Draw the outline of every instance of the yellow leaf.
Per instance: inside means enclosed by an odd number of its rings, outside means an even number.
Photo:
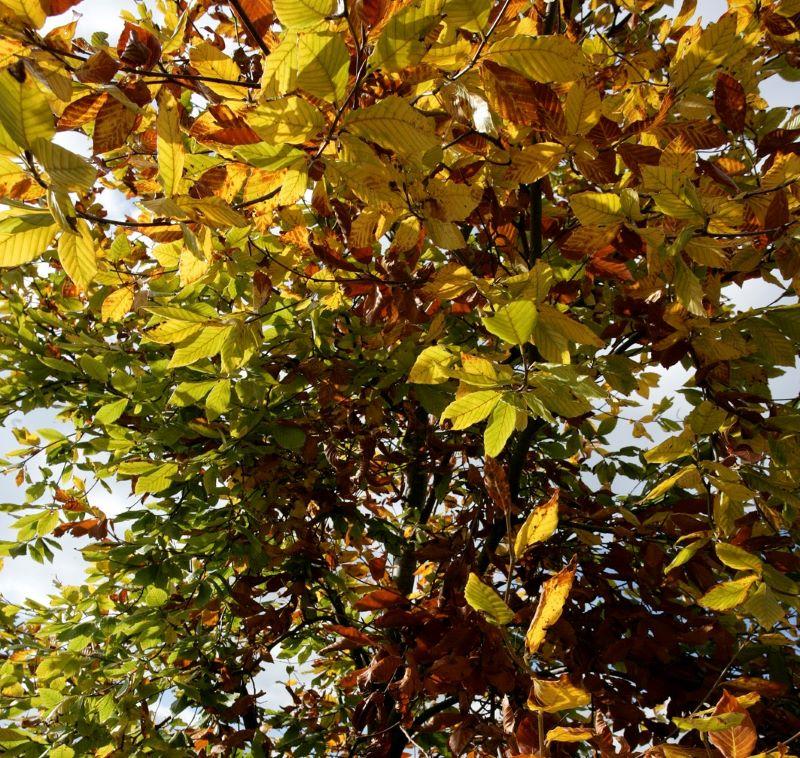
[[[452,428],[456,430],[464,429],[488,417],[500,400],[501,394],[494,390],[481,390],[463,395],[455,400],[446,407],[441,417],[442,422],[448,419],[452,420]]]
[[[439,23],[443,3],[442,0],[414,0],[392,16],[384,27],[369,60],[371,67],[382,68],[389,71],[399,71],[408,67],[417,65],[422,59],[427,49],[425,39],[429,31]]]
[[[625,218],[620,197],[611,193],[602,193],[587,191],[570,196],[570,204],[581,225],[602,227],[619,223]]]
[[[49,139],[37,138],[31,145],[32,152],[42,165],[57,189],[67,192],[80,192],[89,189],[93,184],[97,174],[96,170],[85,160],[78,155],[60,146]]]
[[[739,570],[745,570],[749,569],[760,573],[762,567],[762,563],[758,556],[754,555],[739,547],[728,543],[721,542],[715,544],[715,551],[718,559],[726,566]]]
[[[745,601],[751,586],[757,579],[757,575],[750,575],[737,580],[717,584],[701,597],[698,602],[702,606],[712,610],[723,611],[732,609]]]
[[[233,81],[238,81],[241,77],[241,72],[235,62],[223,52],[209,43],[203,41],[190,50],[190,63],[202,76]],[[224,83],[212,82],[206,82],[205,86],[220,96],[226,99],[240,100],[244,98],[248,90],[246,88]]]
[[[591,729],[584,727],[563,727],[559,726],[549,730],[546,735],[546,741],[548,744],[552,742],[577,742],[591,739],[595,734]]]
[[[211,357],[219,353],[231,333],[232,328],[227,325],[216,325],[210,324],[183,343],[179,345],[169,362],[168,367],[175,368],[190,365],[204,358]]]
[[[550,327],[567,339],[577,343],[601,348],[605,346],[604,341],[589,327],[571,318],[554,307],[543,302],[539,307],[540,324]]]
[[[95,243],[85,222],[80,222],[76,233],[64,231],[60,237],[58,247],[59,259],[65,272],[76,285],[83,290],[87,289],[97,272],[96,252]]]
[[[501,625],[509,624],[514,615],[496,591],[482,582],[476,574],[470,572],[465,589],[465,598],[470,607],[485,614],[494,623]]]
[[[351,111],[344,121],[344,128],[352,134],[377,144],[381,147],[413,160],[420,162],[423,155],[440,143],[434,131],[434,122],[414,109],[403,99],[394,94],[371,106]]]
[[[534,617],[526,634],[526,649],[532,654],[538,651],[545,638],[547,630],[555,624],[561,616],[564,605],[573,585],[576,569],[574,558],[570,564],[553,577],[544,582],[542,590]]]
[[[298,61],[297,86],[318,98],[337,103],[343,100],[347,86],[350,55],[341,33],[309,33],[298,36]]]
[[[157,151],[159,176],[165,195],[170,196],[177,194],[183,171],[185,155],[179,120],[178,104],[174,96],[168,89],[164,87],[159,98],[158,114],[156,123],[157,129]]]
[[[30,148],[37,139],[50,139],[55,132],[54,116],[45,96],[29,75],[21,83],[8,71],[0,72],[0,122],[12,141],[21,148]]]
[[[29,262],[43,253],[51,242],[58,228],[53,222],[53,217],[48,213],[28,213],[20,215],[11,215],[0,219],[0,267],[13,267]]]
[[[134,290],[132,286],[128,285],[120,288],[110,293],[104,300],[101,306],[101,317],[102,321],[119,321],[130,311],[134,298]]]
[[[495,457],[501,453],[508,439],[515,429],[517,411],[514,406],[501,400],[495,407],[490,416],[489,421],[484,432],[484,447],[486,456]]]
[[[559,497],[559,492],[557,489],[547,502],[535,508],[528,516],[521,526],[515,538],[514,549],[515,555],[521,556],[528,547],[549,538],[555,531],[558,525]]]
[[[691,455],[694,449],[693,439],[693,435],[681,434],[666,439],[655,447],[648,450],[644,453],[645,460],[650,463],[668,463],[680,458]]]
[[[535,37],[526,35],[518,35],[501,39],[493,44],[486,57],[535,81],[546,83],[574,81],[582,76],[587,67],[586,59],[581,49],[565,37],[552,35]]]
[[[448,381],[449,377],[447,370],[456,358],[445,348],[439,345],[434,345],[424,349],[417,358],[409,373],[408,381],[412,383],[425,384],[439,384]]]
[[[324,120],[319,110],[298,96],[288,96],[264,104],[251,113],[248,118],[248,124],[266,141],[273,144],[284,142],[300,144],[320,133],[324,125]]]
[[[702,32],[697,40],[688,46],[680,58],[673,60],[670,66],[670,82],[673,87],[680,88],[687,87],[710,73],[737,49],[736,40],[736,29],[737,23],[735,14],[728,14],[715,23],[709,24]]]
[[[550,713],[554,713],[559,711],[585,707],[591,703],[591,694],[582,688],[574,685],[570,681],[566,673],[555,680],[534,679],[532,692],[527,704],[528,708],[535,711],[544,711]]]
[[[537,307],[532,301],[520,300],[498,308],[493,315],[481,317],[484,327],[492,334],[512,345],[523,345],[530,339],[537,320]]]
[[[13,15],[15,20],[26,26],[36,29],[40,28],[44,23],[47,17],[47,11],[42,0],[3,0],[0,4],[0,16],[4,16],[6,8]]]
[[[303,29],[318,25],[327,17],[332,15],[336,9],[336,0],[273,0],[273,7],[280,23],[286,28]]]
[[[564,107],[565,120],[568,133],[572,135],[584,135],[599,121],[602,114],[600,94],[595,87],[588,88],[581,81],[571,87],[567,96]]]
[[[565,152],[564,148],[557,143],[543,142],[525,147],[517,153],[512,155],[512,165],[509,169],[509,178],[520,183],[531,183],[540,179],[552,172],[561,160]]]

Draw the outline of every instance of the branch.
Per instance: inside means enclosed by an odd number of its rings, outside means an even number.
[[[239,0],[229,0],[230,4],[237,13],[248,32],[255,40],[265,56],[270,56],[270,50],[264,42],[261,36],[257,31],[255,26],[244,10]]]

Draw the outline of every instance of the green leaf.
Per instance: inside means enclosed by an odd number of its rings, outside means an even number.
[[[232,328],[226,325],[207,325],[200,331],[192,335],[190,339],[180,344],[170,360],[168,367],[175,368],[190,365],[202,359],[217,355],[230,335]]]
[[[452,421],[452,428],[456,430],[464,429],[488,417],[497,405],[503,395],[499,392],[494,390],[482,390],[462,395],[447,406],[441,416],[442,421],[449,419]]]
[[[688,415],[687,420],[692,430],[697,434],[710,434],[719,431],[726,420],[728,415],[726,411],[716,406],[708,400],[704,400]]]
[[[104,425],[109,425],[117,421],[125,410],[129,402],[127,398],[124,398],[105,405],[95,414],[94,418],[95,422]]]
[[[685,564],[701,549],[710,542],[710,538],[705,537],[694,541],[683,547],[674,558],[664,569],[665,574]]]
[[[169,597],[168,593],[161,588],[152,585],[147,587],[143,595],[143,599],[146,605],[150,607],[161,607],[168,601]]]
[[[465,590],[465,597],[470,607],[485,614],[494,623],[500,625],[506,625],[513,619],[514,614],[495,590],[483,583],[476,574],[470,572]]]
[[[698,316],[705,316],[706,314],[702,304],[704,294],[702,286],[699,280],[680,258],[676,256],[675,262],[674,287],[678,302],[682,305],[692,314]]]
[[[537,320],[537,308],[533,302],[525,300],[511,303],[500,308],[491,316],[483,316],[482,321],[484,326],[489,332],[510,344],[523,345],[530,339]]]
[[[517,414],[516,408],[501,400],[493,409],[484,433],[484,448],[487,456],[496,457],[501,453],[508,439],[514,430]]]
[[[217,382],[207,396],[205,404],[206,411],[206,415],[209,421],[213,421],[230,408],[231,390],[231,383],[229,379],[224,379]]]

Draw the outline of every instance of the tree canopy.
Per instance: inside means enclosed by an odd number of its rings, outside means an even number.
[[[766,102],[759,87],[768,76],[799,82],[799,0],[733,0],[718,21],[695,21],[695,0],[674,8],[660,0],[147,0],[131,6],[120,38],[78,36],[69,8],[91,15],[97,1],[0,0],[0,417],[49,408],[72,430],[14,428],[19,447],[2,460],[21,496],[1,508],[12,516],[16,540],[0,544],[8,583],[18,555],[50,562],[65,540],[77,539],[88,572],[85,585],[58,587],[47,602],[0,602],[0,748],[12,756],[446,756],[786,756],[800,729],[798,613],[800,606],[800,402],[775,390],[776,379],[795,370],[800,338],[800,117]],[[132,505],[120,514],[105,514],[89,494],[114,482],[130,486]],[[265,687],[262,671],[278,655],[297,669],[293,679]],[[770,305],[750,307],[740,289],[759,282],[777,293]],[[654,404],[669,367],[682,367],[687,380]],[[276,705],[272,692],[286,686],[290,704]]]

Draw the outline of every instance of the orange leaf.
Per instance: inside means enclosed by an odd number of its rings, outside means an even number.
[[[719,715],[725,713],[743,713],[744,717],[741,723],[731,728],[709,733],[709,738],[713,745],[718,748],[725,758],[747,758],[751,755],[756,744],[757,734],[752,720],[746,709],[738,702],[737,698],[724,689],[722,696],[715,707],[714,715]]]

